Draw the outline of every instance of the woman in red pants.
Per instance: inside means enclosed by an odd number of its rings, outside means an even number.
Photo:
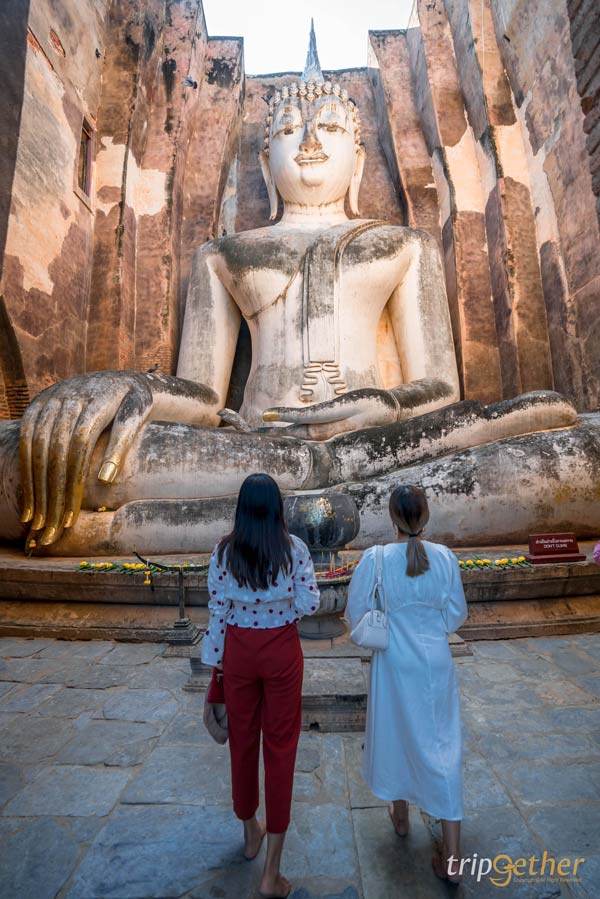
[[[234,812],[244,825],[244,855],[249,859],[256,857],[267,832],[267,855],[260,887],[262,897],[288,897],[292,885],[280,874],[280,859],[289,822],[296,752],[301,726],[301,703],[303,660],[296,623],[304,615],[316,613],[320,600],[311,558],[305,543],[288,533],[284,518],[282,496],[276,483],[268,474],[254,474],[245,479],[239,494],[233,531],[216,545],[211,557],[208,578],[210,621],[202,643],[202,662],[222,670],[228,722]],[[255,817],[259,802],[259,746],[262,731],[265,774],[266,825]]]

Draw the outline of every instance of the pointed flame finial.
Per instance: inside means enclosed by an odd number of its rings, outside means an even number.
[[[309,42],[309,46],[307,54],[305,68],[302,77],[302,81],[307,83],[311,81],[316,83],[320,83],[324,80],[318,56],[314,26],[314,21],[311,17],[311,25]]]

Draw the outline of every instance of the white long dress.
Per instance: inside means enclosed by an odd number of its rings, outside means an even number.
[[[362,774],[374,795],[384,800],[408,800],[434,817],[449,820],[461,820],[463,815],[461,762],[462,756],[461,724],[457,682],[447,636],[466,620],[467,609],[457,558],[446,546],[423,541],[430,563],[430,570],[414,579],[406,576],[406,542],[384,546],[383,582],[387,597],[390,635],[387,651],[373,653]],[[364,552],[350,584],[346,617],[353,628],[367,610],[376,579],[375,546]]]

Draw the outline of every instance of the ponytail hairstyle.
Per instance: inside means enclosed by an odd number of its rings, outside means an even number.
[[[253,590],[267,589],[281,569],[286,575],[292,570],[292,544],[285,520],[281,493],[275,480],[267,474],[258,473],[247,476],[240,489],[236,510],[234,528],[218,545],[217,556],[219,565],[225,565],[240,587],[248,586]]]
[[[390,497],[389,506],[390,517],[398,530],[409,537],[406,555],[407,559],[406,576],[415,578],[428,570],[430,566],[425,547],[417,538],[422,532],[429,519],[429,509],[425,492],[421,487],[410,485],[402,485],[394,490]]]

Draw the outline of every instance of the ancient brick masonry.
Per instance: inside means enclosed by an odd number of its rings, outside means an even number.
[[[0,342],[0,417],[19,416],[28,398],[55,380],[86,370],[117,368],[175,370],[180,321],[194,248],[215,236],[268,224],[268,201],[257,159],[263,136],[264,97],[290,76],[244,77],[242,41],[232,38],[209,38],[200,0],[66,0],[62,4],[38,0],[28,12],[11,1],[0,15],[23,57],[1,75],[21,119],[3,128],[12,134],[0,172],[9,206],[0,208],[0,250],[4,251],[0,288],[5,300],[3,338]],[[371,32],[367,68],[327,74],[346,88],[360,107],[368,159],[360,197],[361,215],[425,229],[435,236],[442,252],[463,396],[488,401],[538,388],[556,387],[584,409],[595,409],[600,401],[600,12],[594,0],[519,0],[511,7],[489,0],[426,0],[406,31]],[[92,131],[94,156],[89,197],[77,189],[83,126]],[[250,360],[247,332],[242,332],[230,394],[231,405],[238,406]],[[396,377],[387,316],[380,325],[381,369],[386,384]]]

